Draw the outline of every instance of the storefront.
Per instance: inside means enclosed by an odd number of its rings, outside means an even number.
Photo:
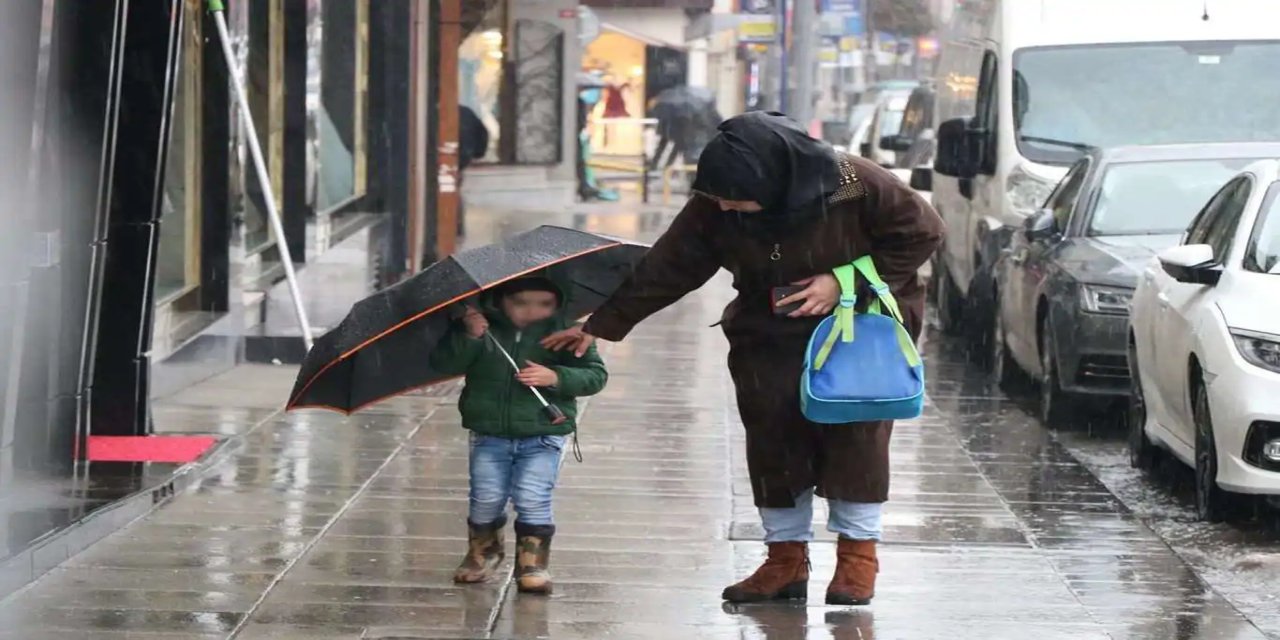
[[[302,272],[328,258],[345,238],[368,236],[369,288],[396,281],[409,269],[409,211],[427,218],[427,188],[410,189],[412,172],[434,162],[435,148],[422,144],[426,130],[421,117],[434,93],[415,93],[415,78],[429,76],[431,22],[439,22],[438,2],[426,0],[229,0],[226,7],[236,65],[246,70],[247,99],[270,174],[270,184],[260,184],[249,160],[246,129],[232,98],[232,85],[215,26],[203,0],[34,0],[0,3],[0,150],[9,169],[0,176],[0,308],[0,532],[0,596],[41,574],[73,547],[61,541],[58,554],[35,550],[71,530],[79,548],[109,531],[69,526],[134,490],[136,477],[117,485],[122,495],[103,490],[102,465],[85,461],[88,437],[150,433],[152,396],[236,365],[249,338],[268,337],[266,293],[280,286],[282,240]],[[284,239],[274,237],[266,215],[266,198],[273,198],[282,215]],[[230,361],[209,357],[208,343],[227,345]],[[417,234],[434,234],[429,221],[418,220]],[[315,299],[332,297],[317,287]],[[427,149],[411,159],[410,148]]]
[[[458,51],[458,104],[471,108],[485,125],[489,135],[489,151],[477,164],[541,166],[571,165],[573,154],[566,151],[566,120],[565,99],[570,84],[566,80],[566,62],[577,51],[572,39],[576,17],[575,3],[528,0],[500,0],[488,4],[473,24],[464,25],[469,29]]]

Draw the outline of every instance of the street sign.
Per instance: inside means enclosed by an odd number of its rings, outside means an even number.
[[[753,19],[740,22],[737,29],[739,43],[774,43],[777,38],[777,27],[772,17],[764,19]]]
[[[863,0],[822,0],[822,8],[824,13],[861,14],[862,10]]]

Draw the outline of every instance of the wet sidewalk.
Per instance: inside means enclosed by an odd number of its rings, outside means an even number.
[[[724,279],[643,325],[632,338],[605,351],[613,375],[607,391],[587,404],[581,431],[583,462],[566,461],[556,507],[560,534],[553,545],[554,598],[520,596],[505,582],[463,589],[448,582],[466,536],[466,444],[449,387],[384,403],[349,419],[322,413],[278,414],[295,370],[285,367],[243,367],[170,398],[156,413],[162,429],[230,434],[233,448],[187,492],[59,568],[0,607],[0,638],[291,639],[417,638],[830,639],[1257,639],[1266,637],[1200,581],[1190,569],[1040,427],[966,385],[967,366],[940,342],[928,346],[932,396],[925,417],[898,425],[893,441],[893,484],[877,599],[871,607],[848,609],[820,605],[834,562],[832,539],[819,524],[810,606],[724,607],[720,588],[750,572],[763,556],[762,531],[751,501],[738,420],[726,369],[724,339],[711,325],[730,292]]]

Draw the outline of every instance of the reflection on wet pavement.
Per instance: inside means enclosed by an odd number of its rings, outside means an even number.
[[[204,384],[156,412],[177,429],[234,435],[235,453],[172,503],[80,555],[0,608],[0,638],[182,638],[303,639],[354,638],[675,638],[803,640],[1004,638],[1067,639],[1265,639],[1051,435],[998,395],[975,388],[970,367],[941,338],[929,338],[930,404],[923,418],[898,425],[893,444],[894,475],[876,603],[863,609],[827,608],[820,601],[835,563],[832,539],[819,524],[809,605],[725,606],[719,589],[753,569],[763,556],[762,533],[747,483],[740,425],[724,364],[727,347],[712,325],[729,294],[724,278],[708,290],[666,311],[605,352],[613,375],[607,391],[587,404],[580,434],[584,463],[566,462],[556,505],[559,532],[551,555],[557,595],[550,598],[520,596],[503,581],[464,589],[449,582],[464,540],[467,487],[466,439],[450,393],[402,397],[350,418],[320,413],[277,414],[268,409],[284,400],[290,368],[246,367]],[[650,235],[666,223],[660,211],[641,216],[621,213],[487,216],[468,223],[474,239],[556,220],[620,235]]]

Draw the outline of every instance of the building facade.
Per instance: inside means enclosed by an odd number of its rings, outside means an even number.
[[[310,284],[309,306],[338,313],[368,290],[396,282],[452,246],[438,241],[442,178],[450,168],[440,160],[458,136],[439,115],[457,108],[442,102],[441,60],[457,60],[443,43],[468,26],[444,18],[462,13],[463,0],[226,0],[226,14],[237,68],[244,70],[249,109],[271,176],[263,185],[249,163],[246,133],[212,17],[201,0],[13,0],[0,3],[0,143],[7,170],[0,172],[0,534],[0,598],[108,532],[109,518],[90,518],[117,500],[146,491],[160,467],[87,461],[85,444],[90,436],[150,434],[152,400],[248,360],[297,360],[303,353],[299,330],[283,292],[281,246],[287,246],[304,281]],[[358,280],[340,293],[321,289],[328,265],[352,261],[361,261]],[[281,213],[285,235],[276,237],[266,219],[266,198],[273,198]],[[554,138],[563,131],[564,119],[559,111],[546,120]]]

